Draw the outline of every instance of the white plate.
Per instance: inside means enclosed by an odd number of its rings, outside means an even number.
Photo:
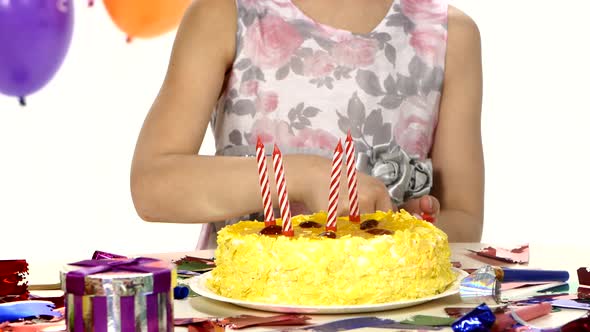
[[[211,276],[211,272],[208,272],[189,280],[189,285],[194,292],[204,297],[215,300],[233,304],[244,307],[258,310],[285,313],[329,314],[357,313],[383,311],[409,307],[452,295],[458,294],[461,280],[469,274],[461,270],[453,268],[457,277],[445,292],[435,295],[418,299],[399,301],[377,304],[356,305],[342,306],[344,305],[332,306],[311,306],[283,304],[272,304],[257,302],[253,302],[229,298],[217,294],[212,291],[206,286],[206,282]]]

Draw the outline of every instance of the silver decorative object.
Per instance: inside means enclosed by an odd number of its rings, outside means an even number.
[[[500,299],[501,291],[500,291],[502,276],[498,274],[501,273],[501,269],[497,269],[489,265],[483,266],[485,267],[480,268],[462,280],[460,286],[460,295],[463,302],[476,304],[487,303],[501,303]]]
[[[398,205],[409,199],[423,196],[429,193],[433,183],[433,171],[432,164],[430,159],[422,160],[411,157],[398,145],[394,142],[386,144],[376,145],[365,152],[357,154],[357,161],[356,166],[358,170],[378,178],[385,184],[393,202]]]

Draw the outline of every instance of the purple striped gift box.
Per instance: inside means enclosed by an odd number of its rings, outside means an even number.
[[[140,257],[132,259],[120,259],[88,260],[72,263],[61,273],[61,284],[65,293],[66,323],[68,331],[83,332],[87,331],[102,332],[132,332],[136,331],[147,332],[173,332],[173,286],[174,265],[166,262],[150,258]]]

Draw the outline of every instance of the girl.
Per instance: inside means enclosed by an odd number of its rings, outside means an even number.
[[[132,165],[131,188],[135,207],[143,220],[163,222],[205,223],[198,248],[214,248],[216,231],[228,222],[262,210],[254,146],[258,137],[264,142],[269,154],[276,143],[283,153],[293,214],[327,210],[331,157],[338,140],[351,133],[358,155],[360,172],[358,178],[360,210],[364,213],[401,207],[415,214],[431,214],[453,242],[478,242],[482,236],[484,173],[480,127],[482,82],[479,30],[470,18],[442,0],[197,0],[188,10],[178,31],[166,78],[140,133]],[[197,155],[209,122],[212,127],[216,142],[216,156]],[[346,215],[347,197],[344,184],[340,199],[341,213]]]

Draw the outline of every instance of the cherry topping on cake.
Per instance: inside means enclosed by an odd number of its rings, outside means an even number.
[[[302,228],[321,228],[322,226],[322,225],[316,222],[312,221],[305,221],[301,223],[298,225]]]
[[[375,228],[373,229],[368,230],[365,232],[375,235],[392,235],[393,233],[392,231],[384,229],[379,229]]]
[[[365,230],[377,227],[379,223],[378,221],[373,219],[363,221],[360,225],[360,229],[363,230]]]
[[[327,232],[323,232],[319,234],[319,236],[324,237],[326,237],[334,239],[336,238],[336,233],[332,231],[325,231]]]
[[[260,231],[260,234],[265,235],[278,235],[282,234],[282,227],[278,225],[269,225],[271,226],[267,226]]]

